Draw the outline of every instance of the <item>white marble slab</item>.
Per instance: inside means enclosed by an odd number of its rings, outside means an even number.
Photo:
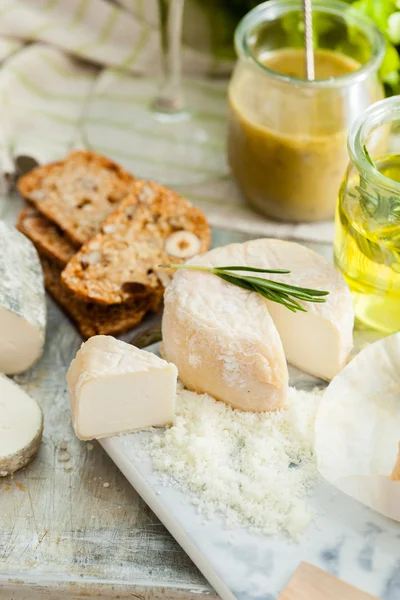
[[[310,500],[317,517],[297,544],[283,536],[264,536],[253,533],[244,528],[226,529],[219,517],[205,522],[188,497],[176,487],[163,485],[159,477],[152,469],[151,459],[146,451],[146,445],[153,432],[141,432],[102,440],[102,445],[137,491],[194,562],[206,578],[224,600],[275,600],[301,561],[307,561],[384,600],[400,600],[400,524],[385,518],[345,495],[323,480],[318,483]],[[319,381],[291,368],[291,384],[302,389],[313,388]],[[377,334],[357,332],[357,347],[374,338]]]

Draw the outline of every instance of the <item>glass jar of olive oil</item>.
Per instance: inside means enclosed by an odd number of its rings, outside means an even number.
[[[349,134],[348,145],[350,164],[340,190],[336,216],[335,251],[335,263],[346,279],[354,295],[356,315],[362,322],[385,333],[392,333],[400,330],[400,96],[375,103],[356,121]]]

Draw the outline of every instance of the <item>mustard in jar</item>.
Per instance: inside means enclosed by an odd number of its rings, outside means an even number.
[[[305,80],[304,49],[297,47],[285,47],[284,29],[285,19],[292,14],[300,14],[300,2],[293,0],[271,0],[250,12],[239,25],[236,35],[236,44],[239,60],[229,87],[228,158],[233,175],[247,199],[256,209],[272,218],[295,221],[316,221],[333,217],[338,191],[348,160],[346,144],[348,128],[361,111],[382,97],[383,91],[377,77],[377,70],[384,53],[384,41],[380,33],[368,19],[357,18],[353,25],[363,40],[363,53],[357,53],[352,46],[344,43],[348,35],[348,26],[343,26],[345,5],[340,2],[313,2],[313,10],[333,22],[329,39],[335,39],[335,49],[321,47],[322,39],[315,53],[316,81]],[[370,57],[363,62],[352,57],[361,55]],[[353,31],[352,37],[358,39]]]

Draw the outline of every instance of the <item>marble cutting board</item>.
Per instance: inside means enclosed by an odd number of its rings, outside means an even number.
[[[400,600],[400,523],[389,520],[345,495],[324,480],[317,483],[310,501],[316,513],[315,522],[311,524],[297,544],[284,536],[265,536],[253,533],[242,527],[227,530],[221,519],[204,520],[186,495],[175,486],[164,486],[158,475],[153,472],[151,460],[146,451],[146,445],[153,432],[147,431],[101,440],[101,444],[129,481],[189,556],[223,600],[276,600],[301,561],[307,561],[384,600]],[[311,389],[321,382],[295,369],[290,369],[290,384],[301,389]],[[359,332],[356,337],[356,348],[371,340],[371,334]],[[157,352],[157,346],[147,349]]]

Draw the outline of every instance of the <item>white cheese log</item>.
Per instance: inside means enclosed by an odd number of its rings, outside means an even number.
[[[163,426],[173,423],[174,414],[177,378],[177,370],[175,366],[151,353],[143,351],[131,345],[109,336],[94,336],[81,346],[67,373],[67,380],[70,392],[72,420],[76,435],[81,439],[96,439],[147,428]]]
[[[316,452],[319,470],[323,477],[351,496],[388,517],[400,521],[400,457],[399,453],[400,431],[400,332],[368,346],[357,355],[329,385],[323,397],[316,419]]]
[[[46,313],[45,296],[42,271],[36,250],[29,240],[17,231],[8,227],[0,220],[0,372],[8,374],[15,374],[25,371],[41,356],[45,338]]]
[[[0,476],[5,476],[25,466],[38,451],[42,437],[43,427],[43,416],[40,408],[36,401],[32,398],[21,388],[11,380],[0,374]]]
[[[288,377],[285,355],[288,361],[306,372],[329,380],[344,366],[351,348],[354,316],[350,292],[342,276],[319,255],[307,248],[295,243],[270,239],[261,239],[215,249],[190,261],[190,264],[213,266],[239,265],[275,269],[290,269],[289,275],[260,275],[290,284],[329,291],[326,304],[303,303],[308,312],[293,313],[281,305],[267,300],[256,293],[247,291],[224,281],[212,274],[196,271],[178,271],[165,292],[162,329],[165,357],[177,365],[180,378],[188,388],[199,393],[207,393],[242,410],[261,411],[276,409],[284,405],[287,391]]]

